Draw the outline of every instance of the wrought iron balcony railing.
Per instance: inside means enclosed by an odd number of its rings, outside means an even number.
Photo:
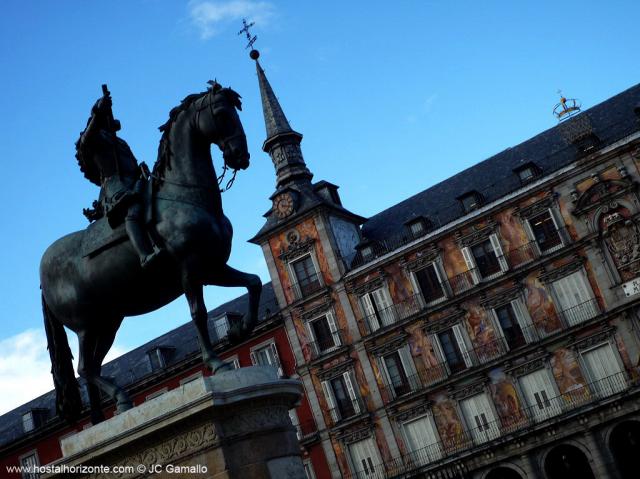
[[[577,305],[564,309],[559,312],[565,328],[584,322],[600,314],[600,305],[595,297]]]
[[[375,313],[364,317],[362,322],[364,326],[365,334],[369,334],[416,314],[423,309],[421,297],[415,295],[409,297],[386,308],[380,310]]]
[[[293,295],[296,300],[300,300],[308,297],[314,293],[321,290],[325,287],[324,281],[321,274],[315,273],[306,278],[302,281],[298,281],[293,283],[291,287]]]
[[[599,380],[587,384],[574,390],[515,411],[505,420],[497,419],[474,428],[466,428],[454,435],[379,464],[368,469],[378,475],[366,475],[366,471],[360,469],[344,476],[348,478],[390,478],[402,475],[415,473],[420,469],[435,465],[438,461],[447,457],[488,443],[500,437],[528,431],[532,427],[551,419],[558,420],[562,415],[577,411],[628,389],[630,385],[625,372],[621,371]]]
[[[367,411],[366,405],[362,399],[359,397],[355,399],[350,398],[340,401],[338,401],[336,406],[328,410],[331,418],[332,424],[335,425],[350,418],[357,416]]]

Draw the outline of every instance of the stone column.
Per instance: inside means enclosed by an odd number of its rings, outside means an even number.
[[[300,446],[287,411],[299,402],[302,388],[299,381],[278,379],[276,369],[266,366],[255,366],[220,373],[215,376],[197,379],[88,429],[62,440],[63,458],[49,466],[60,468],[43,477],[59,479],[70,476],[71,467],[86,466],[93,468],[72,477],[110,478],[115,477],[126,479],[152,476],[159,479],[178,477],[228,479],[305,479]],[[106,471],[107,467],[129,468],[114,475]]]

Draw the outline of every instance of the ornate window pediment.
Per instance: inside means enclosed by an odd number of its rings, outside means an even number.
[[[610,326],[610,327],[585,338],[582,338],[571,343],[568,347],[577,350],[585,349],[598,344],[604,342],[608,340],[615,334],[616,328],[615,326]]]
[[[577,271],[584,266],[584,258],[578,256],[569,263],[554,269],[550,271],[546,271],[541,274],[539,278],[541,282],[546,283],[550,283],[557,280],[569,275]]]
[[[399,411],[393,413],[394,419],[400,423],[405,422],[420,416],[431,413],[432,402],[427,400],[423,400],[420,404],[407,410]]]
[[[391,338],[386,338],[382,344],[375,345],[370,347],[369,350],[373,355],[378,356],[384,355],[384,354],[395,351],[406,345],[407,343],[408,334],[405,332],[400,333]]]
[[[414,259],[407,261],[402,262],[402,266],[408,271],[411,272],[416,271],[422,268],[435,261],[440,256],[441,250],[434,244],[430,244],[425,248],[419,251],[416,255]]]
[[[524,363],[505,370],[506,372],[515,377],[522,376],[541,369],[545,369],[549,354],[545,353],[538,357],[528,361]]]
[[[427,321],[427,323],[424,327],[424,331],[428,333],[435,333],[453,326],[453,325],[457,324],[463,319],[466,314],[466,311],[460,309],[460,310],[455,311],[443,318],[433,321]]]
[[[507,290],[493,295],[480,301],[480,304],[487,309],[494,309],[509,303],[515,299],[519,298],[521,296],[523,287],[519,286],[515,286]]]
[[[493,234],[496,232],[498,225],[495,221],[489,220],[485,223],[473,226],[472,231],[466,234],[456,234],[456,241],[460,247],[468,247],[488,239]]]
[[[489,381],[488,378],[486,378],[471,384],[463,387],[452,392],[450,396],[454,399],[459,400],[484,392]]]
[[[552,193],[550,194],[528,206],[516,208],[515,214],[522,219],[527,219],[533,217],[546,211],[552,207],[555,203],[555,199]]]
[[[355,361],[354,362],[353,358],[349,358],[336,365],[323,370],[317,372],[317,377],[322,381],[334,378],[343,374],[346,372],[353,370],[354,365]]]
[[[637,189],[638,184],[630,179],[626,178],[600,181],[599,180],[580,195],[574,195],[574,200],[575,206],[572,212],[573,216],[580,216],[600,206],[605,205],[627,193]]]
[[[279,258],[284,261],[289,261],[308,252],[312,250],[316,239],[310,238],[306,238],[302,240],[298,237],[294,237],[294,233],[290,232],[287,236],[288,237],[289,245],[287,249],[281,251]]]

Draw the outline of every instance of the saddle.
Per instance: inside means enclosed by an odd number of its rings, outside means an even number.
[[[105,215],[102,215],[88,226],[85,231],[81,246],[81,256],[90,258],[96,256],[102,252],[120,243],[128,240],[128,236],[125,228],[124,219],[124,215],[116,224]],[[153,181],[144,181],[140,192],[143,223],[144,227],[148,230],[152,225],[153,219]]]

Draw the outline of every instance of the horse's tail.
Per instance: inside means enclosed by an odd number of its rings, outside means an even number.
[[[72,362],[73,357],[71,352],[63,325],[56,319],[42,296],[42,304],[48,348],[52,364],[51,374],[52,372],[56,394],[56,410],[65,420],[72,422],[77,419],[82,408],[79,385],[76,379]]]

